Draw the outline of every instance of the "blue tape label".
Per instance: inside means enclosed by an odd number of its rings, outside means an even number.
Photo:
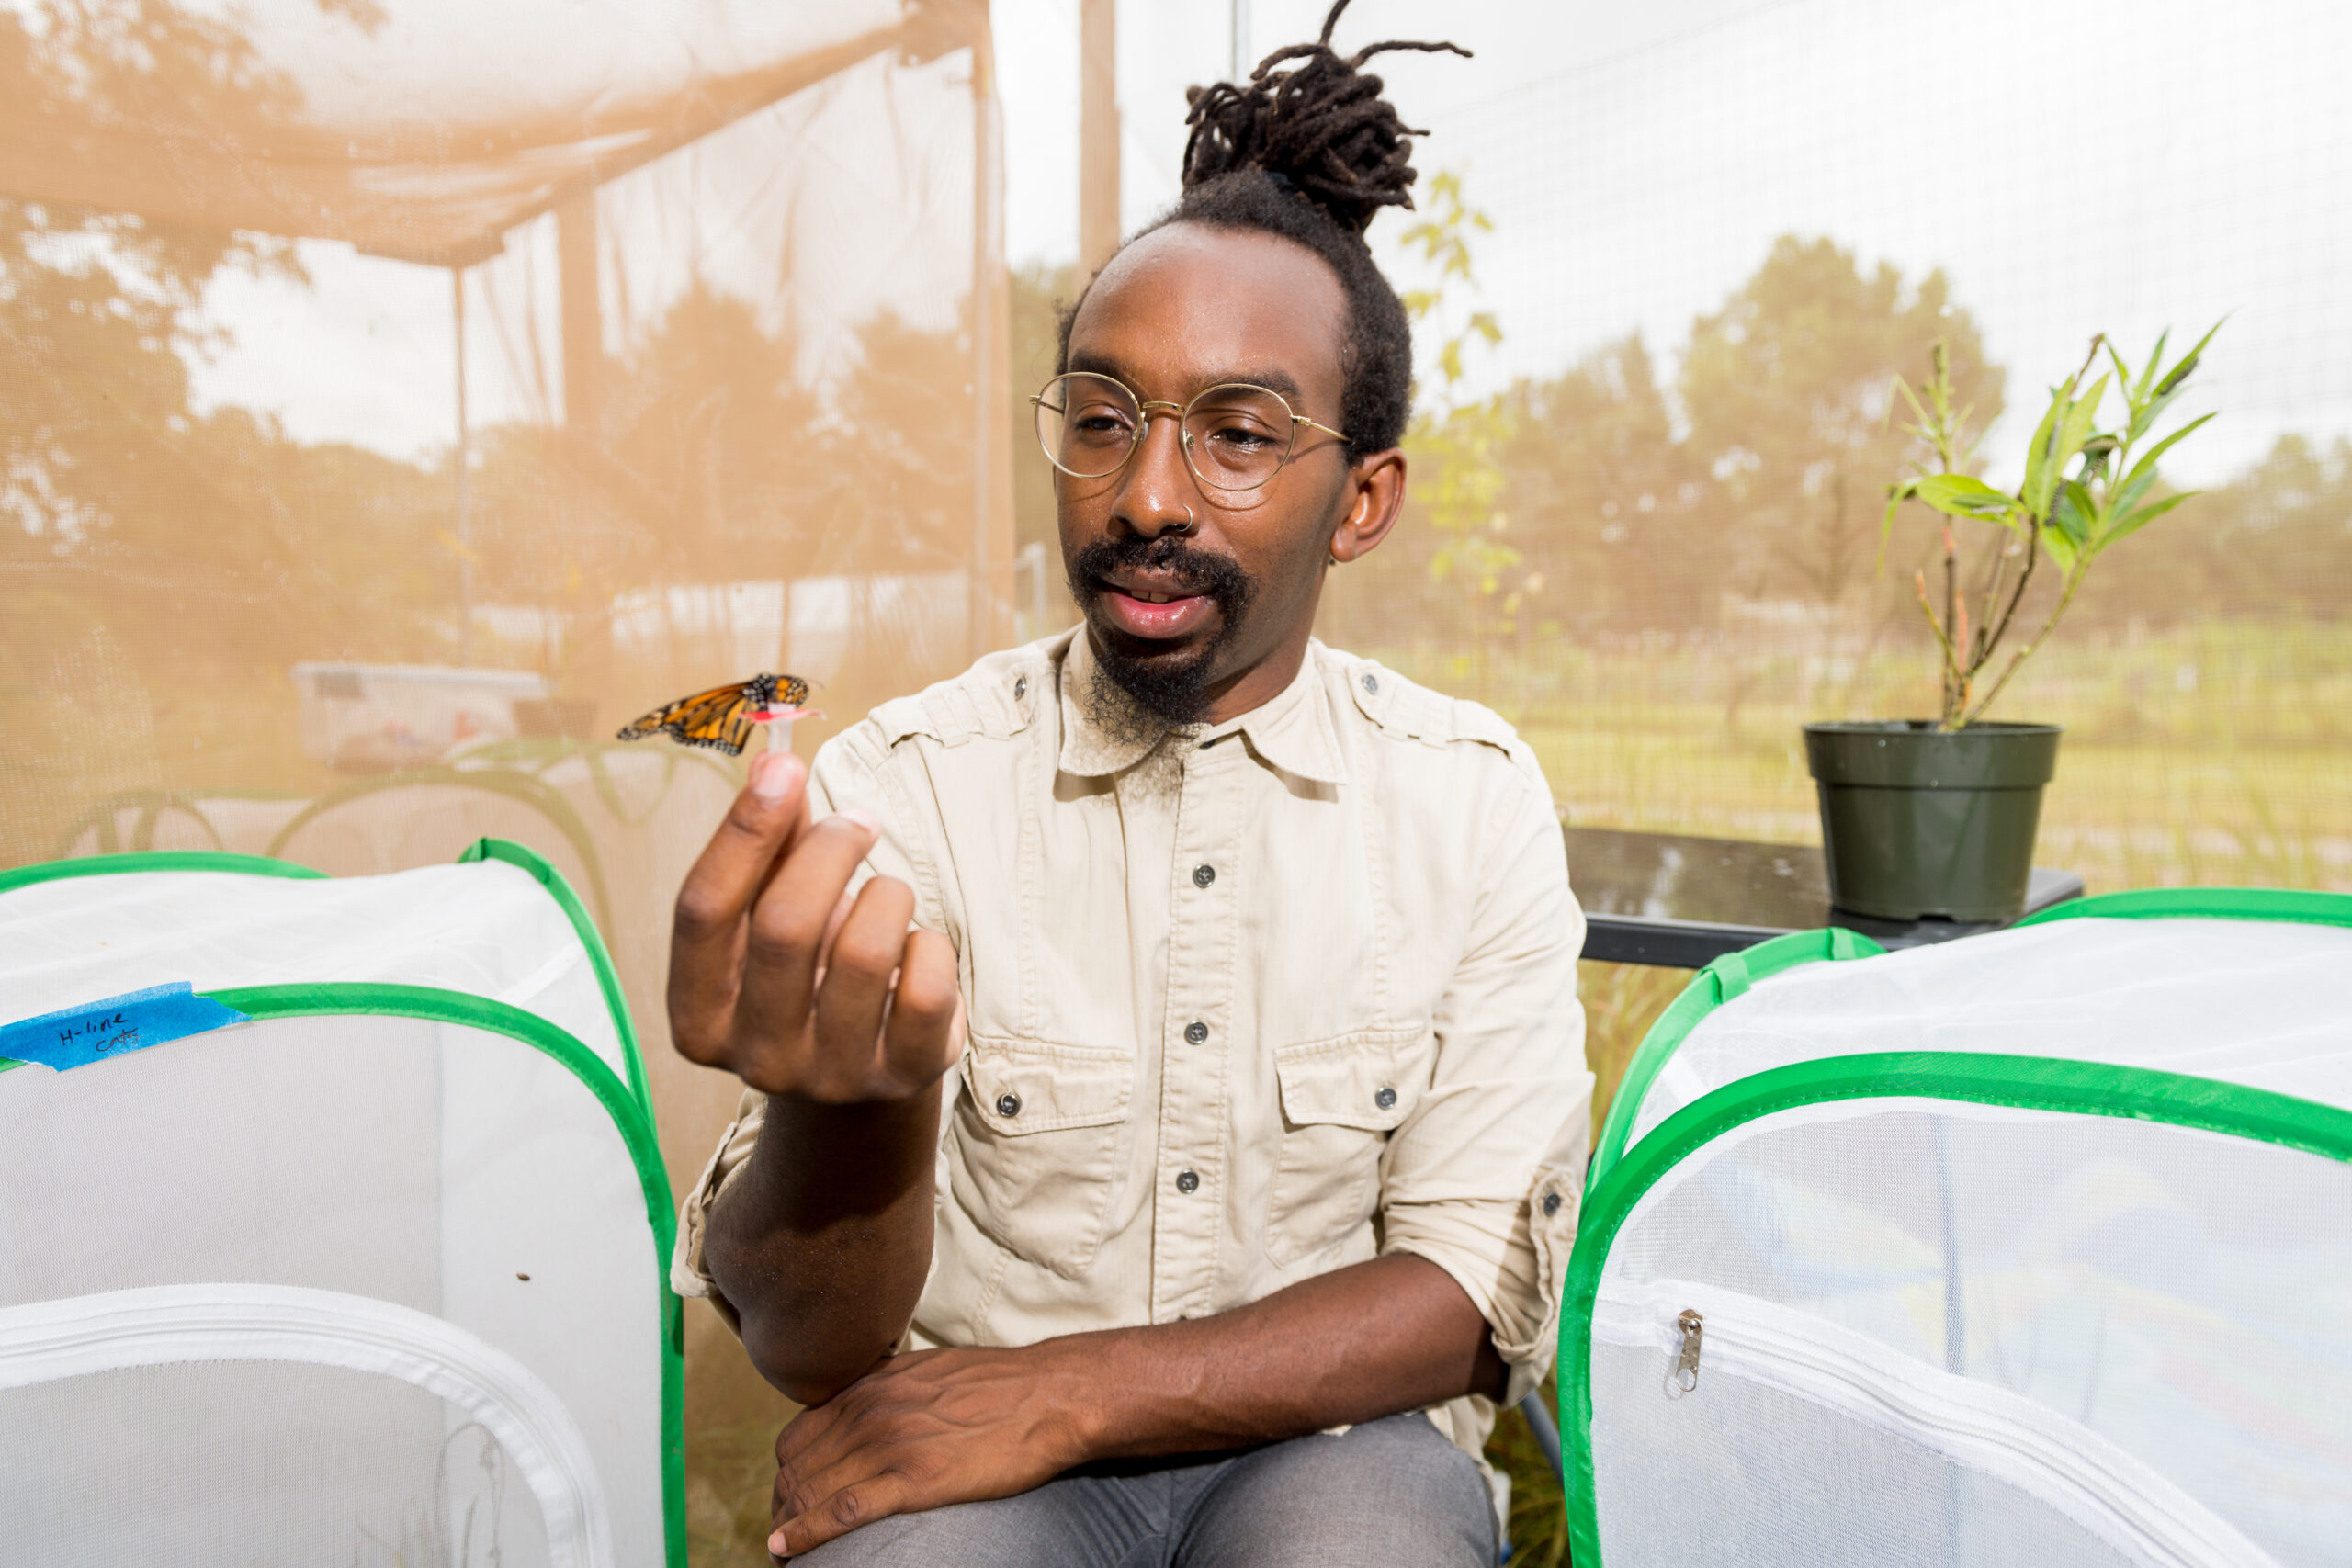
[[[175,982],[0,1026],[0,1057],[40,1063],[61,1072],[161,1043],[247,1021],[247,1016],[210,998],[195,995],[188,982]]]

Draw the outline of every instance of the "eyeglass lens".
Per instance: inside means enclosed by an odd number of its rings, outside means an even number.
[[[1183,413],[1183,448],[1188,464],[1203,483],[1221,490],[1242,491],[1261,487],[1278,472],[1289,456],[1295,427],[1288,402],[1268,389],[1240,385],[1213,387],[1196,396]],[[1118,381],[1080,372],[1050,381],[1036,401],[1037,434],[1046,455],[1064,471],[1080,478],[1102,478],[1117,470],[1129,457],[1143,431],[1145,415],[1132,393]]]

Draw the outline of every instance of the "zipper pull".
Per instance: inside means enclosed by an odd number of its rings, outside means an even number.
[[[1673,1375],[1674,1384],[1684,1393],[1694,1391],[1697,1384],[1703,1331],[1703,1319],[1700,1311],[1686,1308],[1679,1314],[1677,1321],[1682,1337],[1679,1359]]]

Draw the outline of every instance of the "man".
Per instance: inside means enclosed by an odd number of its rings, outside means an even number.
[[[1036,400],[1080,631],[986,659],[961,678],[881,707],[818,758],[764,757],[679,896],[670,1002],[678,1048],[745,1081],[744,1112],[684,1208],[676,1282],[729,1312],[763,1374],[808,1407],[778,1438],[773,1552],[814,1563],[1491,1565],[1498,1538],[1477,1454],[1497,1401],[1520,1397],[1547,1369],[1583,1167],[1589,1098],[1573,967],[1582,933],[1550,796],[1530,752],[1500,720],[1310,638],[1324,573],[1375,548],[1398,516],[1410,351],[1402,310],[1364,249],[1363,225],[1411,181],[1401,124],[1327,39],[1291,72],[1197,96],[1184,201],[1104,266],[1065,326],[1064,371]]]

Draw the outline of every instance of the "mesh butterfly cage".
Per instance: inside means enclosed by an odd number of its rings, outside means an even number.
[[[1998,933],[1891,953],[1848,931],[1800,932],[1715,962],[1667,1012],[1634,1059],[1600,1143],[1562,1315],[1560,1382],[1571,1540],[1577,1566],[1911,1564],[2312,1564],[2352,1562],[2352,897],[2184,889],[2083,899]]]
[[[674,1225],[636,1045],[603,942],[562,877],[529,850],[486,839],[457,863],[368,877],[329,879],[281,862],[201,852],[107,856],[0,872],[0,1560],[60,1568],[149,1557],[243,1565],[683,1565],[679,1311],[662,1268]]]

